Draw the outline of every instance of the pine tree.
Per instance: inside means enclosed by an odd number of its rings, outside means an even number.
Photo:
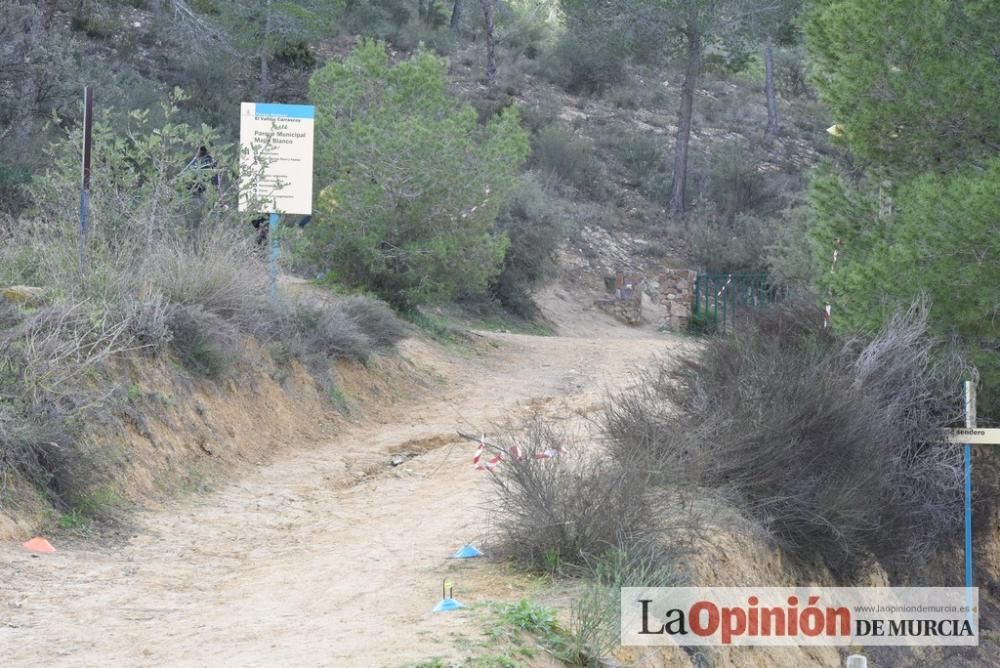
[[[969,0],[959,3],[940,0],[834,0],[819,3],[807,24],[808,45],[818,68],[817,85],[853,152],[864,160],[902,172],[939,171],[996,154],[1000,147],[1000,64],[997,53],[997,36],[1000,32],[1000,6],[993,0]]]
[[[811,234],[816,245],[820,288],[833,306],[833,325],[846,330],[875,330],[892,313],[927,297],[931,327],[938,333],[960,342],[981,373],[983,409],[1000,418],[1000,341],[997,336],[1000,313],[1000,147],[1000,67],[997,60],[996,35],[1000,29],[1000,6],[990,0],[974,0],[958,3],[929,0],[887,0],[875,4],[866,0],[834,0],[819,3],[807,23],[808,43],[817,65],[816,85],[842,128],[853,161],[841,176],[829,170],[814,179],[810,194],[816,217]]]
[[[329,271],[328,277],[352,287],[369,289],[401,308],[450,299],[463,292],[482,292],[499,272],[507,245],[505,236],[491,234],[498,214],[518,183],[518,173],[529,152],[528,134],[521,126],[517,108],[510,108],[482,127],[473,108],[447,95],[446,62],[423,50],[410,59],[392,66],[384,45],[367,40],[342,62],[332,61],[311,78],[310,97],[317,107],[317,184],[321,190],[314,222],[309,228],[312,259]]]

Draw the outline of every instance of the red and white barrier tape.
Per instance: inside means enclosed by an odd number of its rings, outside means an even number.
[[[472,459],[472,463],[476,470],[483,470],[492,471],[505,460],[502,452],[498,452],[491,457],[483,464],[482,459],[486,450],[485,437],[479,441],[474,455]],[[532,454],[532,459],[537,460],[547,459],[567,454],[566,449],[561,448],[551,448],[544,451],[538,452]],[[528,457],[521,447],[515,444],[511,448],[509,452],[510,459],[516,461],[527,459]]]
[[[721,297],[728,287],[732,282],[732,276],[731,272],[728,276],[728,279],[721,289],[717,292],[717,298]]]

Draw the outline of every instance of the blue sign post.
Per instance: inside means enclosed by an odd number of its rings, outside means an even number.
[[[964,443],[964,462],[965,522],[965,570],[968,606],[971,612],[973,596],[973,551],[972,528],[972,510],[971,506],[972,498],[972,466],[971,462],[972,454],[972,447],[970,443]],[[976,401],[975,386],[972,381],[964,381],[964,409],[966,429],[974,429],[976,425]]]

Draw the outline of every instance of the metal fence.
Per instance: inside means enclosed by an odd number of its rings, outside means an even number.
[[[697,276],[695,283],[693,311],[692,315],[695,323],[705,331],[724,333],[732,328],[736,320],[740,315],[781,301],[788,297],[790,291],[787,287],[775,285],[766,273],[735,272],[712,274],[704,273]]]

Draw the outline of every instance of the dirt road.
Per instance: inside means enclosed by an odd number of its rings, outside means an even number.
[[[556,419],[594,410],[608,390],[626,383],[628,369],[655,354],[670,354],[683,344],[664,338],[593,339],[486,334],[488,355],[452,354],[421,342],[407,342],[403,352],[423,369],[442,378],[439,388],[420,400],[390,408],[378,423],[361,421],[321,448],[289,449],[270,464],[207,496],[188,498],[138,516],[137,533],[124,546],[69,546],[52,555],[32,556],[12,546],[0,547],[0,662],[4,666],[208,666],[401,666],[434,656],[457,656],[454,639],[478,634],[466,613],[431,614],[445,575],[456,581],[456,596],[467,602],[516,596],[516,578],[507,577],[503,565],[487,561],[459,562],[448,558],[463,543],[481,538],[490,488],[488,477],[470,466],[472,446],[453,437],[457,429],[486,430],[492,422],[540,411]],[[393,451],[420,454],[397,468],[387,465]],[[358,472],[382,466],[383,473],[361,477]]]

